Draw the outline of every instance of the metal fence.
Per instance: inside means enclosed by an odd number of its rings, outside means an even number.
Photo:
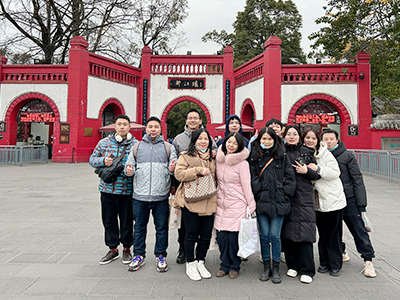
[[[27,163],[48,163],[48,147],[44,145],[42,146],[0,146],[0,164],[18,164],[21,166]]]
[[[353,149],[355,150],[350,150],[355,156],[362,172],[366,174],[378,176],[386,178],[390,181],[400,181],[400,151],[373,150],[361,150]]]

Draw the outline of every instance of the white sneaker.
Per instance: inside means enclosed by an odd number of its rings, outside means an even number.
[[[192,280],[197,281],[201,280],[201,277],[198,271],[197,265],[197,261],[192,261],[194,262],[187,262],[186,265],[186,273],[188,277]]]
[[[311,276],[307,275],[301,275],[300,280],[303,284],[304,283],[310,284],[312,281],[313,280]]]
[[[348,254],[347,251],[344,251],[342,254],[342,255],[343,262],[347,262],[351,259],[350,258]]]
[[[286,263],[285,254],[284,252],[281,252],[281,262]]]
[[[205,279],[208,279],[212,277],[211,273],[207,270],[204,263],[206,262],[203,260],[201,260],[197,262],[197,269],[201,277]]]
[[[361,271],[364,271],[364,275],[367,277],[374,278],[377,276],[375,269],[371,261],[366,261],[364,265],[364,269]]]
[[[287,272],[287,276],[294,278],[298,275],[298,272],[297,271],[293,269],[289,269]]]

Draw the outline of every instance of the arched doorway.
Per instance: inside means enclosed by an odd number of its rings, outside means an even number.
[[[161,118],[162,127],[162,131],[165,138],[172,139],[179,133],[183,132],[186,121],[186,114],[189,109],[194,108],[198,109],[201,113],[202,123],[205,128],[207,123],[211,123],[211,119],[208,108],[202,103],[198,100],[189,96],[176,99],[169,104],[164,111]]]
[[[302,128],[311,126],[321,132],[326,128],[331,128],[336,130],[342,137],[346,135],[347,124],[348,125],[352,124],[350,115],[344,104],[337,99],[329,95],[323,94],[310,94],[297,101],[293,106],[290,111],[288,119],[288,124],[297,124]]]
[[[100,118],[102,123],[101,126],[106,126],[115,122],[115,117],[116,117],[121,114],[125,114],[123,107],[119,101],[115,99],[108,99],[102,106],[100,110],[100,114],[99,118]],[[103,131],[105,132],[102,132],[102,138],[106,137],[111,133],[107,131]]]
[[[27,139],[31,133],[36,143],[49,145],[50,150],[53,144],[58,144],[59,126],[54,126],[54,124],[60,121],[60,114],[58,108],[51,99],[44,95],[39,93],[28,93],[17,98],[8,107],[5,117],[8,127],[7,144],[12,145],[23,144],[27,143]]]
[[[52,109],[49,104],[42,100],[37,99],[29,102],[22,107],[19,111],[17,115],[17,120],[18,124],[17,131],[17,145],[27,143],[29,135],[33,137],[33,144],[36,145],[46,144],[52,146],[53,125],[55,121],[54,113]]]
[[[255,113],[254,105],[252,101],[249,99],[247,99],[244,103],[242,107],[241,115],[240,116],[242,123],[242,124],[250,126],[250,127],[254,127]],[[252,133],[248,132],[243,133],[243,134],[246,138],[250,139],[252,135]]]

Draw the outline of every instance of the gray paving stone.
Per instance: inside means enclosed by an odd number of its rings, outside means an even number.
[[[89,293],[97,283],[99,281],[96,279],[82,279],[64,278],[60,279],[48,278],[41,278],[38,280],[26,290],[24,294],[29,295],[50,295],[54,294],[67,295],[88,295]],[[16,280],[19,278],[15,278]]]
[[[343,239],[352,260],[343,264],[342,274],[339,278],[317,273],[312,284],[306,285],[295,279],[286,277],[286,264],[281,264],[282,283],[278,285],[268,282],[260,282],[258,278],[263,268],[258,255],[251,256],[248,261],[242,263],[240,275],[236,280],[215,277],[197,282],[190,281],[185,274],[185,265],[178,265],[175,261],[177,249],[177,230],[170,230],[168,254],[169,271],[162,275],[155,270],[155,259],[153,253],[155,239],[153,221],[149,220],[146,264],[138,272],[128,272],[120,259],[107,265],[99,265],[98,261],[108,250],[104,243],[104,231],[101,222],[98,180],[89,164],[48,164],[44,165],[0,166],[0,176],[2,180],[0,187],[0,299],[68,299],[197,299],[228,299],[232,300],[283,299],[400,299],[400,224],[398,220],[400,184],[388,182],[379,178],[365,177],[368,196],[368,215],[376,229],[370,236],[377,255],[374,262],[378,275],[375,279],[367,278],[361,273],[363,262],[356,250],[354,242],[345,226]],[[213,276],[219,268],[219,251],[209,251],[205,264]],[[318,251],[316,243],[314,249],[316,267],[318,267]]]
[[[69,278],[73,276],[81,267],[81,265],[62,265],[62,266],[54,264],[30,264],[25,267],[19,267],[19,272],[13,274],[14,277],[18,277],[33,278],[37,277],[40,278]]]

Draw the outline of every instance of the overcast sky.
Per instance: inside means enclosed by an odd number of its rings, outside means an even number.
[[[206,32],[216,29],[219,33],[223,28],[229,33],[233,32],[232,24],[236,20],[237,12],[244,10],[246,0],[188,0],[189,6],[189,15],[182,27],[183,31],[185,31],[188,44],[186,47],[182,47],[178,52],[185,53],[190,50],[194,54],[212,54],[221,49],[220,46],[213,42],[202,43],[201,38]],[[325,0],[293,0],[303,18],[302,39],[301,46],[306,54],[309,52],[310,42],[307,38],[311,33],[317,31],[318,27],[315,23],[316,19],[324,14],[323,5],[327,5]]]

